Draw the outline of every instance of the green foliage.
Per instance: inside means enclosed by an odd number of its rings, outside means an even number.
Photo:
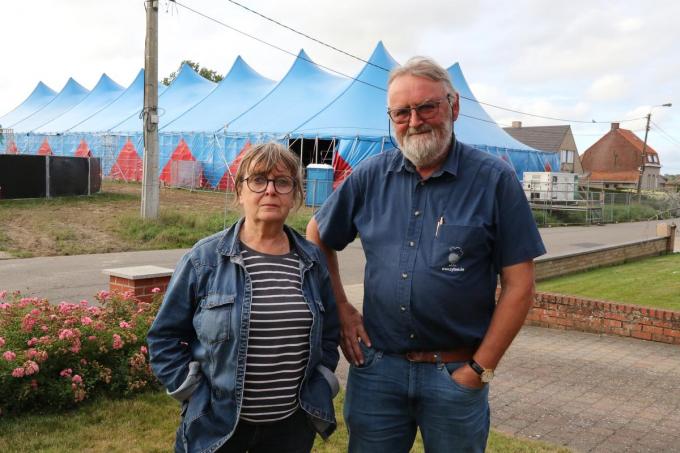
[[[183,60],[180,65],[180,69],[183,64],[186,64],[193,68],[198,74],[208,80],[215,82],[219,82],[223,80],[224,76],[213,70],[205,67],[201,67],[199,63],[191,60]],[[161,82],[164,85],[168,86],[176,77],[178,73],[179,69],[170,73],[168,77],[163,78]]]
[[[547,280],[537,284],[537,290],[616,301],[638,305],[675,310],[680,310],[680,253],[651,258],[615,266],[598,269]]]
[[[110,296],[102,291],[98,296],[99,306],[90,306],[88,302],[51,304],[46,299],[24,298],[18,293],[10,295],[0,292],[0,415],[30,412],[48,412],[76,406],[88,398],[104,395],[123,396],[158,387],[158,382],[152,374],[148,361],[146,334],[160,304],[160,296],[151,303],[137,301],[129,294]]]

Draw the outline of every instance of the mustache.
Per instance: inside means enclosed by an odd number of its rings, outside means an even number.
[[[433,131],[433,127],[429,125],[425,124],[423,124],[417,127],[409,127],[404,135],[407,136],[419,134],[427,132],[431,132]]]

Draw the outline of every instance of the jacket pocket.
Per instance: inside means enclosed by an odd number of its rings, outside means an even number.
[[[203,342],[210,343],[216,343],[228,340],[230,336],[231,313],[234,305],[235,299],[235,295],[210,294],[200,301],[198,311],[194,318],[194,326],[196,330],[198,338]]]

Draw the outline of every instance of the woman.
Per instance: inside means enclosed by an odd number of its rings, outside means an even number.
[[[176,438],[175,451],[194,452],[310,452],[317,431],[325,438],[332,433],[336,425],[332,400],[339,387],[333,372],[339,359],[337,350],[339,326],[327,268],[318,249],[284,224],[291,209],[301,204],[303,193],[297,156],[279,144],[267,143],[248,149],[236,174],[236,196],[245,216],[227,230],[199,241],[180,261],[170,282],[161,308],[148,334],[152,369],[171,396],[182,402],[181,421]]]

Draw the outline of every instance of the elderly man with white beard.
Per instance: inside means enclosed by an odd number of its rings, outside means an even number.
[[[522,189],[513,170],[502,160],[455,140],[454,125],[459,113],[459,99],[446,70],[429,58],[417,57],[391,72],[388,84],[388,114],[400,149],[381,153],[362,162],[312,218],[307,228],[307,238],[321,247],[327,257],[341,324],[341,348],[351,365],[347,386],[344,414],[349,431],[349,452],[409,452],[419,427],[427,452],[484,452],[490,425],[488,390],[495,368],[521,327],[534,298],[534,258],[546,252]],[[341,283],[336,252],[354,240],[358,233],[366,256],[363,315],[348,302]],[[499,278],[501,287],[497,304],[495,296]]]

